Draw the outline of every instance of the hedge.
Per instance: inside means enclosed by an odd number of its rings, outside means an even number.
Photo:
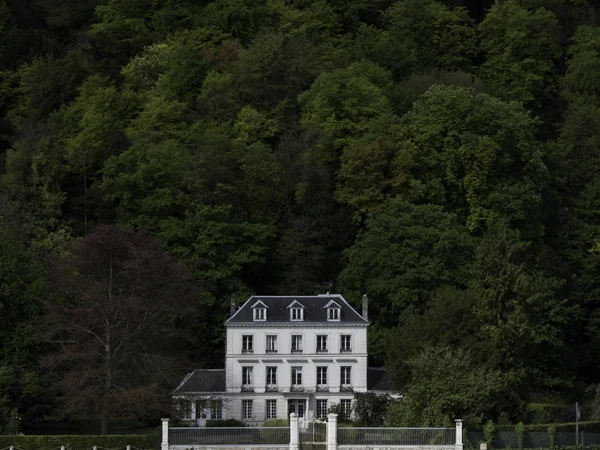
[[[549,426],[553,425],[556,429],[556,432],[575,432],[576,426],[576,422],[572,422],[568,423],[540,424],[533,424],[525,425],[525,432],[547,432]],[[587,422],[579,422],[579,431],[594,433],[600,433],[600,421],[591,421]],[[497,431],[515,431],[515,425],[497,425]]]
[[[0,435],[0,449],[12,446],[22,450],[53,450],[63,445],[70,450],[89,450],[95,445],[101,448],[120,448],[125,449],[127,445],[140,449],[155,449],[160,447],[155,436],[147,435]]]

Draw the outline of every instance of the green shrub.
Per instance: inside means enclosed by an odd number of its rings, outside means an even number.
[[[63,445],[70,450],[88,450],[95,445],[102,448],[124,448],[128,445],[140,449],[153,449],[158,448],[160,444],[155,436],[145,435],[40,435],[17,435],[15,436],[0,436],[0,448],[4,448],[12,446],[24,450],[54,450]]]
[[[351,445],[357,443],[358,435],[357,430],[353,429],[354,425],[348,422],[338,422],[338,428],[348,428],[344,432],[340,433],[338,429],[338,443],[341,445]]]
[[[515,430],[517,434],[517,440],[519,450],[524,448],[525,436],[525,426],[523,422],[519,422],[515,427]]]
[[[564,415],[565,406],[560,404],[536,403],[528,403],[526,409],[526,421],[532,424],[546,424],[556,422],[560,422],[561,416]]]
[[[283,433],[286,437],[282,440],[282,432],[279,430],[274,430],[264,429],[261,427],[259,434],[261,440],[263,444],[278,444],[287,443],[284,441],[289,440],[289,433]],[[264,427],[272,427],[285,428],[289,427],[289,422],[284,419],[270,419],[264,422]]]
[[[550,425],[547,430],[549,435],[549,444],[551,449],[553,449],[555,446],[556,430],[556,426],[554,425]]]
[[[206,427],[244,427],[247,425],[243,422],[235,419],[227,419],[223,420],[207,420],[206,423]]]
[[[494,443],[496,435],[497,430],[495,424],[490,419],[484,426],[483,430],[484,434],[484,439],[488,446],[488,449],[491,450],[494,448]]]
[[[538,424],[533,424],[525,425],[525,432],[547,432],[550,425],[555,426],[555,432],[574,432],[576,427],[576,422],[568,422],[570,423]],[[591,433],[600,433],[600,421],[591,421],[589,422],[579,422],[579,432],[583,431]],[[513,426],[498,426],[498,431],[512,431],[514,430]]]

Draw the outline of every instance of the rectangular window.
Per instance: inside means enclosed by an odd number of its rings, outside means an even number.
[[[254,311],[254,321],[265,321],[266,319],[266,309],[264,308],[255,308]]]
[[[291,338],[291,352],[294,353],[300,353],[303,351],[302,340],[302,336],[300,335],[292,335]]]
[[[317,335],[317,352],[327,352],[327,335]]]
[[[248,420],[252,419],[253,407],[253,401],[251,400],[242,400],[242,413],[243,419]]]
[[[351,335],[341,335],[341,347],[340,349],[342,353],[345,352],[351,352]]]
[[[187,400],[183,399],[179,399],[177,403],[176,403],[179,414],[179,417],[184,420],[188,420],[191,419],[191,402]]]
[[[302,367],[292,367],[291,370],[291,375],[292,379],[291,382],[292,386],[302,386]]]
[[[222,411],[222,400],[212,400],[211,403],[211,418],[215,420],[220,420],[223,418]]]
[[[317,418],[321,419],[326,418],[327,414],[327,399],[321,400],[318,399],[317,402],[316,406],[316,410]]]
[[[242,367],[242,383],[243,387],[253,387],[253,383],[252,378],[253,368],[251,367]]]
[[[242,336],[243,340],[242,353],[253,353],[253,336],[251,335],[244,335]]]
[[[266,338],[266,352],[269,353],[277,353],[278,349],[277,348],[277,336],[275,335],[267,335]]]
[[[267,373],[266,382],[267,386],[276,386],[277,384],[277,367],[267,367]]]
[[[273,419],[277,418],[277,414],[276,409],[277,401],[275,400],[266,400],[266,419]]]
[[[303,309],[301,308],[291,308],[291,320],[294,321],[302,321],[303,319]]]
[[[339,321],[340,319],[340,308],[334,307],[330,307],[332,308],[328,308],[328,320],[331,321]]]
[[[341,386],[345,387],[349,387],[351,384],[351,367],[349,366],[343,366],[339,369],[341,369],[341,380],[340,382]]]
[[[323,387],[327,385],[327,367],[323,366],[318,366],[317,369],[317,385]]]
[[[352,406],[352,400],[348,399],[345,399],[341,400],[341,412],[342,418],[346,419],[350,419],[351,418]]]

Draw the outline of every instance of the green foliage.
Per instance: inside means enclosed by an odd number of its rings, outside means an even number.
[[[243,422],[235,419],[226,419],[222,420],[207,420],[206,425],[208,427],[244,427],[247,425]]]
[[[413,375],[406,387],[402,401],[392,404],[388,411],[388,425],[396,427],[417,427],[450,426],[455,419],[461,418],[470,423],[479,424],[484,415],[503,394],[508,391],[509,386],[501,372],[477,367],[474,359],[469,351],[457,350],[445,347],[426,347],[416,356],[409,359],[408,364]]]
[[[515,427],[515,432],[516,430],[517,436],[518,448],[520,449],[524,448],[525,436],[525,426],[523,422],[519,422]]]
[[[552,450],[555,446],[556,432],[556,426],[554,425],[550,425],[547,430],[549,437],[549,445]]]
[[[519,0],[510,0],[495,3],[479,26],[481,48],[487,60],[479,67],[479,73],[483,79],[489,82],[493,89],[493,93],[503,99],[518,101],[531,107],[539,105],[545,89],[556,81],[556,69],[553,62],[560,56],[559,25],[555,15],[543,7],[531,10],[521,6]]]
[[[497,430],[495,425],[493,421],[492,420],[488,420],[485,424],[483,428],[484,435],[485,437],[485,441],[488,445],[488,449],[493,449]]]
[[[156,438],[152,436],[140,435],[111,435],[105,436],[83,435],[55,435],[49,436],[27,435],[21,435],[17,436],[0,436],[0,444],[3,448],[11,446],[24,450],[52,450],[63,445],[71,450],[87,450],[95,445],[101,448],[124,448],[128,445],[141,449],[151,449],[157,446]]]
[[[368,427],[374,427],[383,426],[387,416],[388,407],[393,401],[389,395],[380,395],[373,393],[355,393],[355,398],[354,411],[357,417],[356,422],[359,426]]]

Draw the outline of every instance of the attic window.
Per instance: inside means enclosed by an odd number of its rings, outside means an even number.
[[[290,308],[290,321],[303,321],[303,316],[304,306],[296,300],[294,300],[288,307],[289,310]]]
[[[252,306],[253,314],[253,320],[256,321],[266,321],[267,313],[267,307],[263,302],[259,300]]]
[[[254,321],[265,321],[266,319],[266,308],[265,308],[259,307],[261,308],[255,308],[254,311]]]
[[[292,308],[291,309],[291,315],[290,320],[293,321],[303,321],[303,310],[302,308],[294,307]]]
[[[327,320],[330,321],[339,321],[340,319],[340,308],[338,307],[329,307],[327,310]]]

